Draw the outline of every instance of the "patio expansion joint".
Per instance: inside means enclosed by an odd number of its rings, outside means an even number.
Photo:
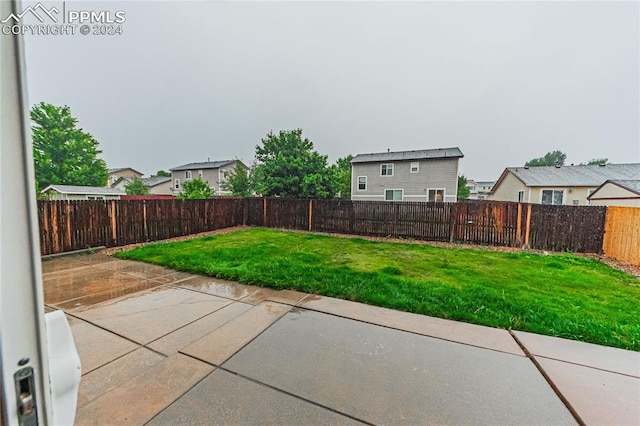
[[[329,411],[351,419],[360,422],[364,424],[373,426],[374,424],[345,412],[340,411],[330,407],[300,396],[294,393],[289,392],[264,382],[255,379],[237,372],[228,369],[218,365],[217,369],[234,375],[238,377],[256,384],[266,387],[275,391],[292,397],[296,399],[310,404]]]
[[[578,424],[582,426],[586,426],[586,423],[584,421],[573,407],[566,397],[562,394],[560,390],[551,379],[539,363],[533,354],[532,355],[529,351],[513,332],[512,330],[509,330],[509,333],[520,347],[521,349],[533,364],[550,386],[578,423]]]
[[[591,369],[601,371],[606,373],[618,375],[628,377],[634,379],[640,379],[640,377],[618,371],[614,371],[594,366],[579,363],[565,360],[564,359],[556,358],[548,356],[540,355],[536,355],[532,354],[533,357],[536,357],[560,362],[577,366]]]
[[[325,311],[319,309],[296,305],[295,308],[316,312],[323,314],[367,324],[381,327],[392,330],[404,332],[423,337],[427,337],[440,340],[472,347],[491,351],[515,356],[522,357],[527,357],[526,352],[523,354],[519,354],[478,345],[473,344],[456,340],[447,339],[443,337],[426,334],[415,331],[405,329],[400,327],[396,327],[356,318]],[[522,349],[521,344],[520,347]]]

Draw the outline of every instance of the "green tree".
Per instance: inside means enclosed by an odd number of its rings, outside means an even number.
[[[275,196],[301,198],[332,198],[335,192],[333,174],[331,170],[327,165],[327,156],[318,153],[310,140],[302,137],[302,129],[280,131],[277,135],[271,132],[262,141],[262,145],[256,145],[256,166],[253,174],[255,190],[265,196]]]
[[[558,150],[549,152],[542,157],[533,159],[526,162],[525,166],[533,167],[540,166],[547,166],[564,165],[566,158],[566,154]]]
[[[225,181],[221,185],[224,190],[230,191],[233,196],[249,197],[252,193],[252,188],[249,173],[246,167],[239,161],[237,161],[233,170],[224,172]]]
[[[608,164],[608,158],[595,158],[590,160],[586,163],[581,163],[581,165],[593,165]]]
[[[125,191],[127,195],[149,195],[149,189],[145,185],[142,179],[136,176],[135,176],[131,182],[125,185]]]
[[[208,182],[204,181],[200,178],[189,180],[184,182],[182,186],[183,190],[177,196],[177,198],[182,199],[206,199],[210,198],[213,194]]]
[[[156,174],[156,176],[163,177],[170,177],[172,176],[171,173],[164,170],[158,170]]]
[[[351,189],[352,173],[351,160],[354,158],[352,154],[345,157],[339,158],[334,165],[331,166],[334,178],[334,188],[338,197],[345,199],[351,199]]]
[[[460,199],[468,199],[470,195],[470,191],[468,187],[466,186],[468,182],[468,180],[464,175],[460,175],[458,178],[457,187],[457,198]]]
[[[98,147],[98,143],[92,135],[76,127],[78,121],[72,116],[69,106],[59,107],[42,102],[31,108],[31,113],[33,140],[33,151],[36,182],[40,188],[44,188],[51,184],[61,184],[87,186],[106,186],[108,177],[106,163],[97,156],[103,152]]]

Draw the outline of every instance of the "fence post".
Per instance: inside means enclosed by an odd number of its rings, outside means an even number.
[[[516,244],[519,248],[522,244],[522,229],[521,225],[522,219],[521,221],[522,208],[522,204],[518,202],[517,213],[517,237]]]
[[[528,205],[525,229],[525,247],[529,247],[530,243],[529,238],[530,240],[530,227],[531,215],[532,205],[530,204]]]
[[[310,233],[312,230],[312,215],[313,201],[311,198],[309,201],[309,208],[308,229]]]
[[[453,203],[452,205],[451,203],[450,218],[450,243],[454,243],[454,238],[456,222],[458,213],[457,204],[458,203]]]
[[[116,210],[116,200],[111,200],[111,215],[112,237],[112,241],[113,245],[116,245],[117,239],[117,234],[116,227],[117,229]]]
[[[143,200],[143,225],[144,235],[145,241],[149,242],[147,223],[147,209],[146,200]]]
[[[266,227],[267,227],[267,201],[266,197],[263,197],[263,226]]]

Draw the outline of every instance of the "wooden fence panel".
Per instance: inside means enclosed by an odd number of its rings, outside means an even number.
[[[264,227],[301,230],[309,230],[309,200],[299,199],[266,198],[266,222]]]
[[[603,250],[605,254],[622,262],[628,263],[633,265],[640,266],[640,208],[634,207],[623,207],[613,206],[607,208],[603,246]]]
[[[606,207],[592,206],[556,206],[533,204],[532,208],[530,228],[531,234],[530,247],[536,249],[562,252],[563,251],[602,253]]]
[[[517,225],[519,216],[522,212],[517,203],[483,202],[469,203],[457,203],[452,205],[454,219],[452,225],[453,230],[451,238],[451,242],[469,243],[482,245],[501,246],[519,246],[522,239]]]

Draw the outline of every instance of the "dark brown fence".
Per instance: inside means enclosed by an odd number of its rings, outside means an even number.
[[[206,200],[132,200],[108,201],[39,201],[40,236],[43,255],[101,246],[115,246],[159,240],[240,225],[260,226],[331,233],[412,238],[424,240],[499,246],[526,247],[551,251],[602,252],[606,207],[547,206],[504,202],[433,203],[417,202],[381,202],[338,200],[307,200],[272,198],[218,198]]]

